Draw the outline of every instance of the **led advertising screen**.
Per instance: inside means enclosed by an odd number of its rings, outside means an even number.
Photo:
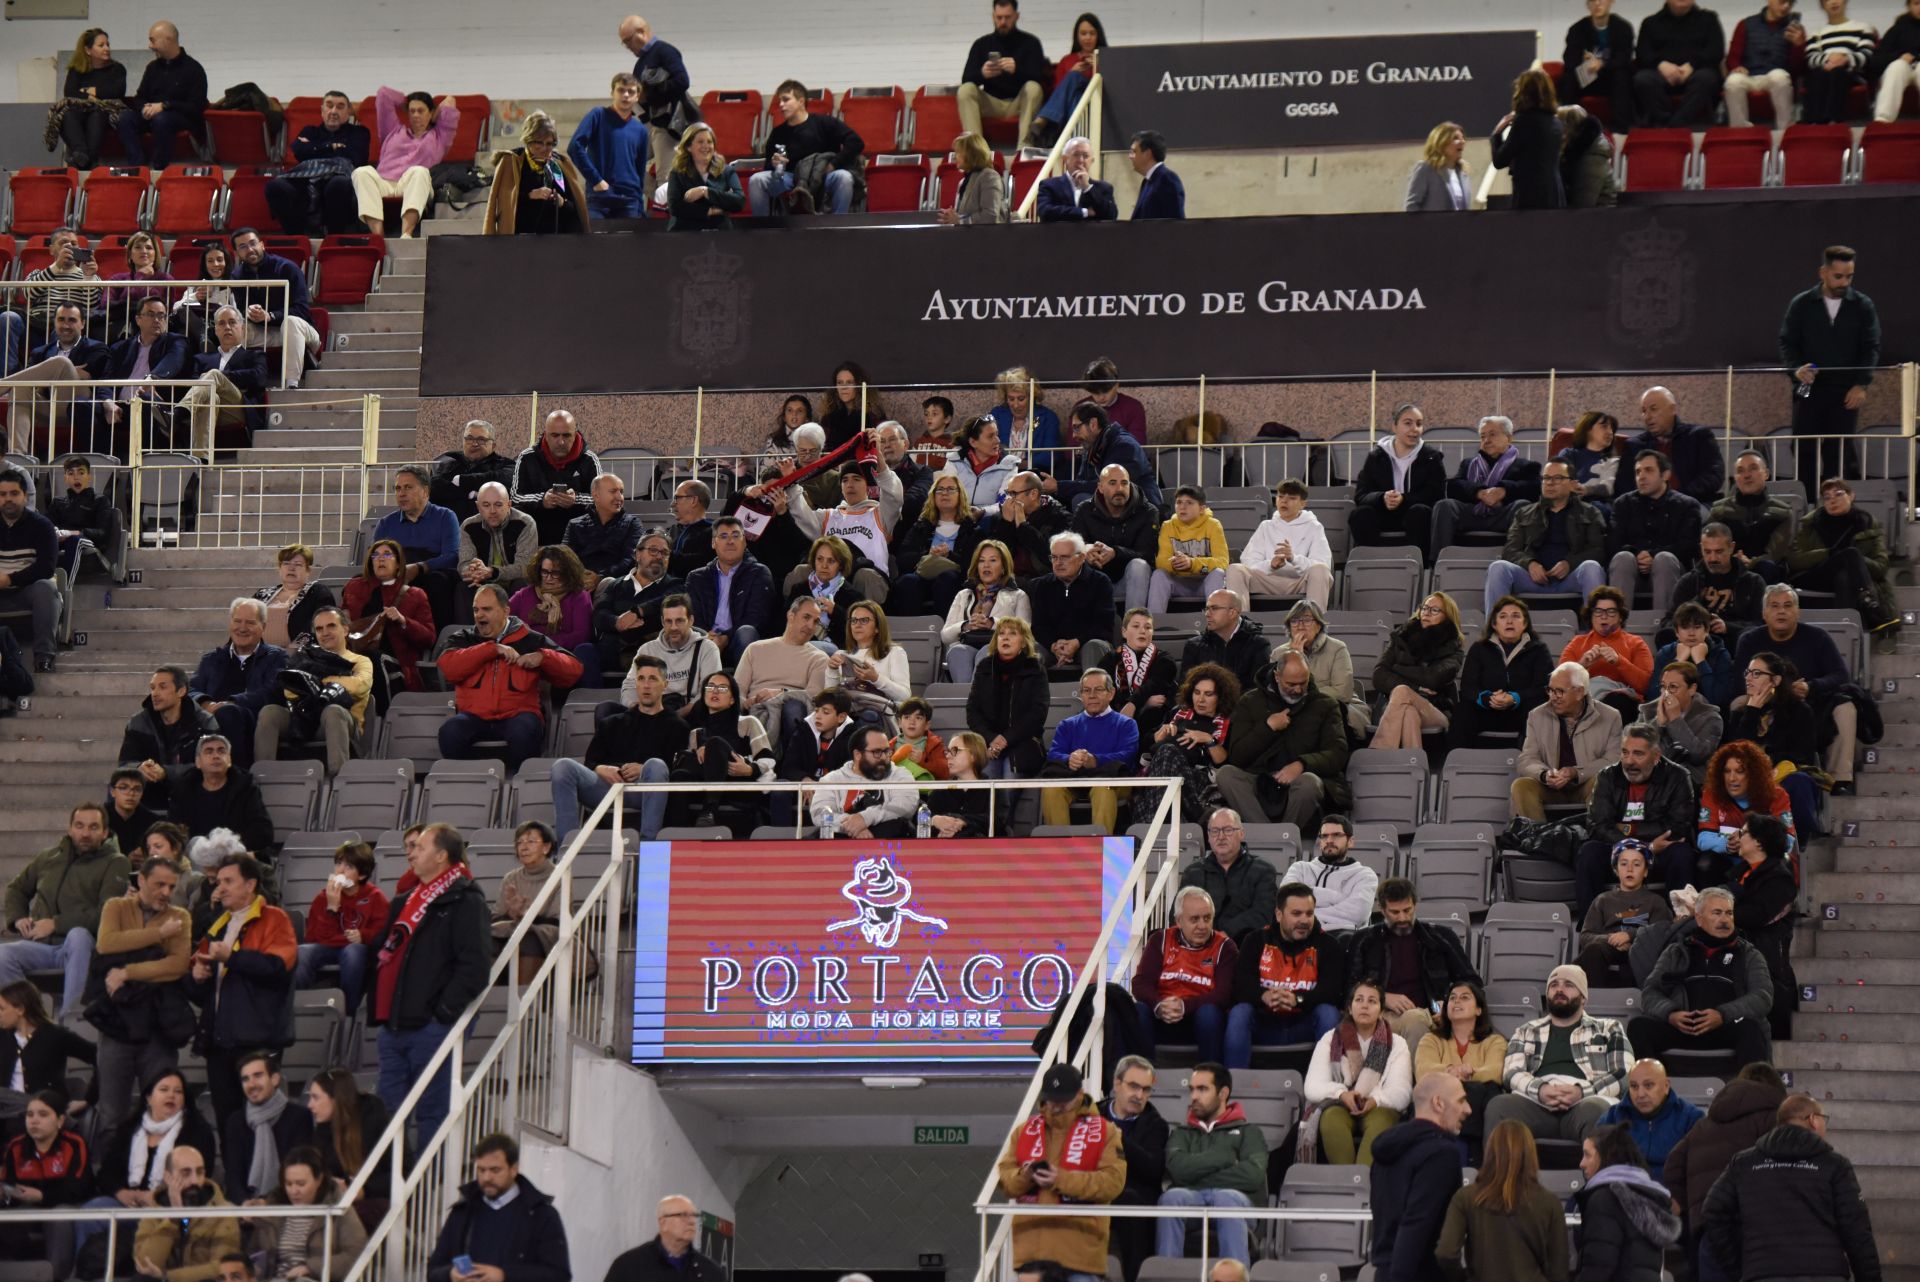
[[[638,847],[633,1062],[899,1061],[1031,1059],[1031,1039],[1066,993],[1098,939],[1105,917],[1133,865],[1133,844],[1128,838],[1077,837],[1015,840],[647,842]]]

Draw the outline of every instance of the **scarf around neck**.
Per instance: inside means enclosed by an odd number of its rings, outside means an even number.
[[[1469,463],[1467,482],[1476,491],[1488,488],[1500,487],[1507,472],[1519,458],[1517,448],[1511,445],[1496,459],[1490,463],[1484,453],[1476,453]],[[1483,503],[1476,503],[1476,511],[1484,515],[1495,510]]]
[[[274,1127],[287,1108],[290,1102],[284,1091],[276,1089],[265,1103],[258,1104],[248,1101],[245,1105],[246,1121],[254,1136],[252,1161],[248,1175],[248,1186],[258,1192],[274,1188],[280,1169],[280,1157]]]
[[[1393,1042],[1392,1030],[1385,1019],[1377,1021],[1369,1038],[1362,1043],[1356,1026],[1350,1018],[1343,1018],[1336,1027],[1330,1047],[1330,1067],[1336,1068],[1347,1087],[1362,1097],[1371,1097],[1384,1077],[1391,1054]]]
[[[406,956],[428,911],[435,902],[471,873],[465,863],[453,863],[430,883],[417,887],[406,902],[405,911],[394,918],[378,960],[374,1011],[377,1022],[384,1022],[390,1017]]]
[[[1150,643],[1145,650],[1136,653],[1131,646],[1123,645],[1118,650],[1120,665],[1124,679],[1122,685],[1126,692],[1136,691],[1142,686],[1157,654],[1157,647]]]
[[[130,1148],[127,1178],[127,1187],[150,1190],[162,1184],[166,1162],[183,1129],[186,1113],[185,1108],[164,1122],[157,1122],[143,1112]]]
[[[565,457],[557,458],[551,452],[546,435],[542,433],[539,447],[542,458],[552,467],[558,469],[568,467],[579,459],[584,451],[584,435],[576,431],[573,438],[573,443]]]

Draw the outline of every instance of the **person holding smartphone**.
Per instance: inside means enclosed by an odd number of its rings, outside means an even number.
[[[502,1282],[509,1276],[520,1278],[567,1278],[572,1274],[566,1232],[552,1198],[519,1173],[520,1146],[510,1137],[496,1133],[480,1138],[473,1151],[473,1181],[465,1185],[442,1227],[426,1271],[427,1282]]]
[[[1017,1201],[1046,1205],[1113,1202],[1125,1188],[1126,1172],[1123,1138],[1114,1123],[1102,1116],[1085,1091],[1081,1073],[1068,1064],[1052,1066],[1043,1079],[1039,1096],[1040,1110],[1007,1140],[997,1167],[1002,1191]],[[1012,1230],[1014,1260],[1054,1259],[1074,1277],[1105,1277],[1109,1223],[1106,1217],[1091,1216],[1084,1218],[1014,1218]]]

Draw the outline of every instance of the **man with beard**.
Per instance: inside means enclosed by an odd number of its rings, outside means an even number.
[[[918,795],[913,788],[867,789],[867,783],[913,784],[913,775],[893,761],[890,737],[878,726],[865,726],[854,732],[851,761],[824,776],[813,796],[811,812],[823,834],[845,837],[897,840],[913,837]]]
[[[17,934],[18,940],[0,945],[0,987],[21,980],[35,970],[58,969],[65,973],[61,1019],[78,1009],[94,951],[95,931],[106,904],[126,891],[130,874],[129,861],[110,840],[103,806],[85,801],[70,812],[68,833],[59,843],[38,855],[8,883],[5,894],[5,926]]]
[[[1350,939],[1348,974],[1358,977],[1376,977],[1383,984],[1385,1017],[1396,1033],[1414,1046],[1435,1027],[1436,1009],[1457,982],[1481,983],[1452,929],[1417,921],[1417,890],[1410,880],[1395,877],[1380,883],[1379,896],[1382,921],[1366,928]]]
[[[1247,1119],[1240,1105],[1232,1100],[1232,1073],[1218,1062],[1202,1062],[1189,1072],[1189,1117],[1170,1132],[1167,1153],[1167,1171],[1170,1187],[1159,1196],[1160,1206],[1245,1207],[1266,1202],[1268,1149],[1261,1128]],[[1249,1263],[1246,1221],[1235,1218],[1215,1220],[1212,1238],[1217,1256]],[[1157,1221],[1157,1254],[1178,1259],[1184,1255],[1187,1222],[1175,1216]]]
[[[1695,852],[1690,842],[1698,815],[1692,779],[1684,767],[1662,757],[1657,729],[1638,723],[1622,732],[1620,760],[1598,774],[1587,816],[1589,839],[1580,846],[1575,861],[1577,920],[1610,881],[1612,851],[1621,838],[1633,838],[1644,843],[1659,880],[1670,890],[1685,886],[1693,880]]]
[[[1291,653],[1262,673],[1262,680],[1241,697],[1231,714],[1226,748],[1228,761],[1217,771],[1215,781],[1227,804],[1243,816],[1257,816],[1263,821],[1292,823],[1303,829],[1311,823],[1323,802],[1344,810],[1350,798],[1344,776],[1349,750],[1342,710],[1330,695],[1316,689],[1304,657]]]
[[[262,237],[254,228],[242,227],[231,234],[236,261],[232,273],[234,281],[283,281],[286,291],[266,289],[236,290],[245,306],[248,348],[282,348],[282,381],[286,387],[298,388],[309,357],[317,361],[323,349],[320,336],[312,321],[305,269],[278,255],[267,252]]]
[[[1654,448],[1644,448],[1634,458],[1632,469],[1621,466],[1620,475],[1630,478],[1631,488],[1613,500],[1608,581],[1630,603],[1642,578],[1649,580],[1654,609],[1663,616],[1670,610],[1686,559],[1691,559],[1700,537],[1702,505],[1675,486],[1675,468],[1667,455]]]
[[[1171,1130],[1151,1099],[1157,1074],[1151,1062],[1140,1055],[1127,1055],[1115,1064],[1112,1090],[1100,1106],[1100,1112],[1115,1126],[1123,1143],[1127,1180],[1121,1194],[1112,1200],[1115,1205],[1148,1206],[1156,1204],[1164,1183],[1166,1149]],[[1152,1220],[1125,1218],[1111,1222],[1110,1241],[1121,1261],[1123,1276],[1133,1282],[1143,1261],[1153,1254],[1155,1231]]]
[[[661,600],[658,611],[660,630],[658,635],[640,647],[635,657],[648,656],[659,659],[665,676],[667,700],[670,706],[691,707],[699,703],[706,677],[720,670],[722,665],[719,649],[705,633],[693,626],[691,601],[684,594],[676,593]],[[631,667],[622,687],[622,702],[626,703],[633,676]]]
[[[1101,466],[1091,500],[1074,507],[1069,528],[1087,541],[1086,565],[1110,579],[1126,610],[1144,608],[1156,550],[1159,513],[1134,486],[1127,470],[1118,464]]]
[[[1576,1141],[1583,1139],[1617,1100],[1632,1058],[1627,1035],[1619,1021],[1585,1013],[1588,986],[1585,974],[1577,965],[1555,966],[1547,980],[1543,1016],[1520,1025],[1510,1040],[1502,1080],[1508,1092],[1489,1102],[1484,1129],[1489,1134],[1504,1120],[1517,1120],[1537,1137]]]
[[[1229,1068],[1250,1067],[1252,1046],[1313,1043],[1339,1023],[1341,998],[1347,987],[1344,951],[1317,921],[1315,895],[1308,885],[1290,882],[1280,888],[1273,923],[1242,938],[1234,974],[1233,1005],[1228,1014],[1224,1054]]]
[[[1046,1073],[1039,1093],[1040,1110],[1009,1138],[996,1168],[1003,1193],[1015,1201],[1044,1205],[1111,1203],[1122,1193],[1128,1175],[1121,1134],[1084,1092],[1081,1072],[1061,1063]],[[1013,1258],[1021,1261],[1044,1259],[1058,1262],[1075,1277],[1105,1277],[1109,1223],[1106,1216],[1015,1218],[1012,1225]]]
[[[1355,929],[1366,925],[1372,912],[1379,883],[1378,871],[1351,857],[1353,824],[1347,816],[1335,814],[1323,818],[1318,836],[1318,859],[1295,861],[1285,872],[1283,882],[1305,884],[1313,890],[1318,925],[1333,929]]]
[[[1778,577],[1789,553],[1795,528],[1793,509],[1779,496],[1769,492],[1770,470],[1766,457],[1756,450],[1747,450],[1738,455],[1733,466],[1733,490],[1711,507],[1709,521],[1728,527],[1734,543],[1734,560],[1743,569],[1751,569],[1768,582]]]
[[[1673,607],[1690,601],[1700,604],[1710,614],[1709,633],[1720,637],[1730,653],[1736,647],[1743,632],[1760,624],[1766,583],[1760,576],[1737,562],[1733,531],[1728,527],[1715,521],[1701,530],[1698,563],[1679,580],[1674,589]],[[1672,610],[1662,619],[1662,627],[1672,627]]]
[[[223,1167],[228,1172],[227,1185],[242,1199],[266,1197],[279,1186],[281,1159],[312,1139],[314,1122],[306,1104],[288,1097],[280,1069],[271,1053],[255,1050],[240,1061],[240,1084],[246,1107],[227,1118],[222,1137]]]
[[[215,718],[188,701],[188,678],[184,668],[168,664],[155,670],[149,680],[149,696],[139,712],[130,717],[124,729],[118,761],[137,770],[146,786],[146,802],[156,810],[163,810],[167,803],[167,768],[192,764],[200,737],[220,732]]]
[[[1089,400],[1075,405],[1069,414],[1071,435],[1080,450],[1074,461],[1072,479],[1060,480],[1048,475],[1043,482],[1043,488],[1071,507],[1078,507],[1094,496],[1098,480],[1108,467],[1118,466],[1131,476],[1140,477],[1143,499],[1156,510],[1163,506],[1163,497],[1154,472],[1139,441],[1123,428],[1111,422],[1107,410]]]
[[[475,419],[467,422],[463,430],[460,448],[443,453],[431,462],[431,502],[453,512],[463,524],[479,512],[478,494],[482,486],[494,482],[506,487],[512,483],[515,460],[496,453],[494,427],[485,420]]]
[[[1671,1050],[1732,1050],[1741,1064],[1770,1061],[1771,1047],[1767,1017],[1774,1000],[1774,988],[1766,960],[1758,948],[1736,932],[1734,895],[1722,886],[1700,892],[1692,926],[1679,928],[1664,948],[1643,986],[1641,1012],[1627,1028],[1637,1055],[1658,1060]]]
[[[240,1251],[241,1221],[233,1218],[159,1218],[140,1219],[134,1242],[133,1259],[140,1275],[163,1282],[174,1277],[209,1278],[225,1256]],[[155,1193],[155,1205],[182,1208],[232,1206],[208,1176],[206,1157],[193,1147],[177,1146],[168,1153],[164,1166],[164,1186]]]
[[[628,668],[638,652],[662,632],[666,599],[685,590],[685,581],[670,573],[671,544],[666,532],[654,528],[642,534],[632,553],[632,569],[596,595],[593,618],[595,639],[605,667],[610,671]]]

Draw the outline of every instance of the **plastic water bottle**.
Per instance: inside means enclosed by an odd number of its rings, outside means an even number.
[[[931,812],[930,807],[927,802],[923,800],[917,810],[915,828],[916,838],[924,840],[932,837]]]
[[[1804,382],[1796,380],[1794,391],[1795,396],[1802,399],[1806,399],[1810,397],[1813,384],[1810,380]],[[1809,365],[1817,377],[1818,365]]]
[[[830,839],[837,838],[840,816],[824,803],[817,803],[814,808],[813,816],[821,838]]]

